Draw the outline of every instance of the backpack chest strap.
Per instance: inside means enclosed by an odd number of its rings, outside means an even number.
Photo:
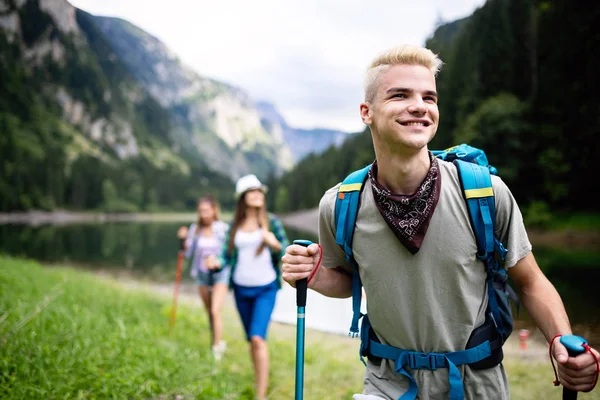
[[[449,400],[464,400],[464,389],[460,372],[457,366],[474,363],[482,360],[490,356],[492,352],[490,342],[486,341],[475,347],[461,351],[442,353],[426,353],[401,349],[370,340],[369,346],[369,350],[371,354],[377,357],[393,360],[395,364],[395,373],[403,375],[409,379],[409,386],[408,391],[401,396],[398,400],[414,400],[418,393],[417,383],[412,375],[406,368],[417,369],[426,369],[434,371],[439,368],[448,368],[450,392]]]

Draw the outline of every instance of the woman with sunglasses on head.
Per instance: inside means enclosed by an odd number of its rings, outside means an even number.
[[[199,199],[197,206],[198,220],[188,228],[183,226],[178,229],[178,237],[185,240],[185,256],[192,259],[190,271],[191,277],[197,282],[199,294],[207,312],[212,330],[212,348],[214,357],[218,362],[222,357],[226,347],[226,342],[222,340],[223,330],[221,312],[228,289],[230,277],[230,267],[217,270],[209,270],[205,262],[206,257],[220,254],[225,238],[227,224],[220,220],[220,207],[214,196],[208,195]]]

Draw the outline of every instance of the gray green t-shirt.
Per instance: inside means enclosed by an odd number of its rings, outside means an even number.
[[[368,179],[361,194],[361,206],[357,217],[353,243],[353,253],[358,265],[367,300],[367,311],[374,330],[381,342],[403,349],[424,352],[446,352],[463,350],[472,331],[484,322],[487,303],[484,266],[476,257],[477,248],[456,168],[452,163],[439,161],[441,184],[440,196],[419,252],[413,255],[399,241],[385,222],[374,202],[371,185]],[[496,210],[496,234],[508,250],[504,267],[509,269],[532,250],[518,206],[508,188],[499,177],[492,176]],[[501,400],[509,398],[508,381],[502,364],[488,370],[473,370],[466,366],[459,366],[463,380],[466,399],[492,398]],[[338,185],[326,191],[319,204],[319,241],[323,249],[323,266],[349,268],[342,250],[335,242],[334,210]],[[379,366],[369,362],[365,373],[364,394],[396,400],[408,389],[408,379],[394,372],[393,361],[387,360]],[[406,367],[418,383],[418,399],[447,399],[449,394],[448,370],[444,368],[432,371],[426,369],[412,370]]]

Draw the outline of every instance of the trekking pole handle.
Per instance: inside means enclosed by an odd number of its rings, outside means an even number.
[[[298,307],[306,307],[307,292],[308,278],[304,278],[296,281],[296,302]],[[300,245],[306,247],[314,243],[308,240],[293,240],[293,244]]]
[[[561,344],[566,347],[570,357],[574,357],[585,352],[584,344],[588,344],[586,340],[578,336],[574,335],[562,335],[560,339]],[[563,400],[573,400],[577,399],[577,391],[572,390],[567,388],[563,388]]]

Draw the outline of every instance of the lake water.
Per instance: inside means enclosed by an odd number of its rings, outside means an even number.
[[[8,224],[0,225],[0,253],[33,258],[45,263],[67,264],[86,269],[111,271],[162,282],[172,282],[175,275],[178,241],[175,234],[181,222],[116,222],[112,223],[85,223],[66,225],[42,225]],[[534,251],[540,265],[561,295],[576,333],[583,335],[594,345],[600,344],[600,297],[597,292],[600,279],[600,250],[596,248],[582,249],[535,247]],[[330,299],[309,290],[307,305],[307,327],[335,333],[347,334],[351,318],[351,303],[349,299]],[[273,319],[281,322],[296,323],[295,290],[284,284],[284,289],[279,293]],[[314,235],[288,228],[289,240],[300,239],[317,240]],[[534,326],[526,313],[522,310],[516,322],[517,328],[526,328]],[[183,276],[184,281],[191,281],[187,272]]]

